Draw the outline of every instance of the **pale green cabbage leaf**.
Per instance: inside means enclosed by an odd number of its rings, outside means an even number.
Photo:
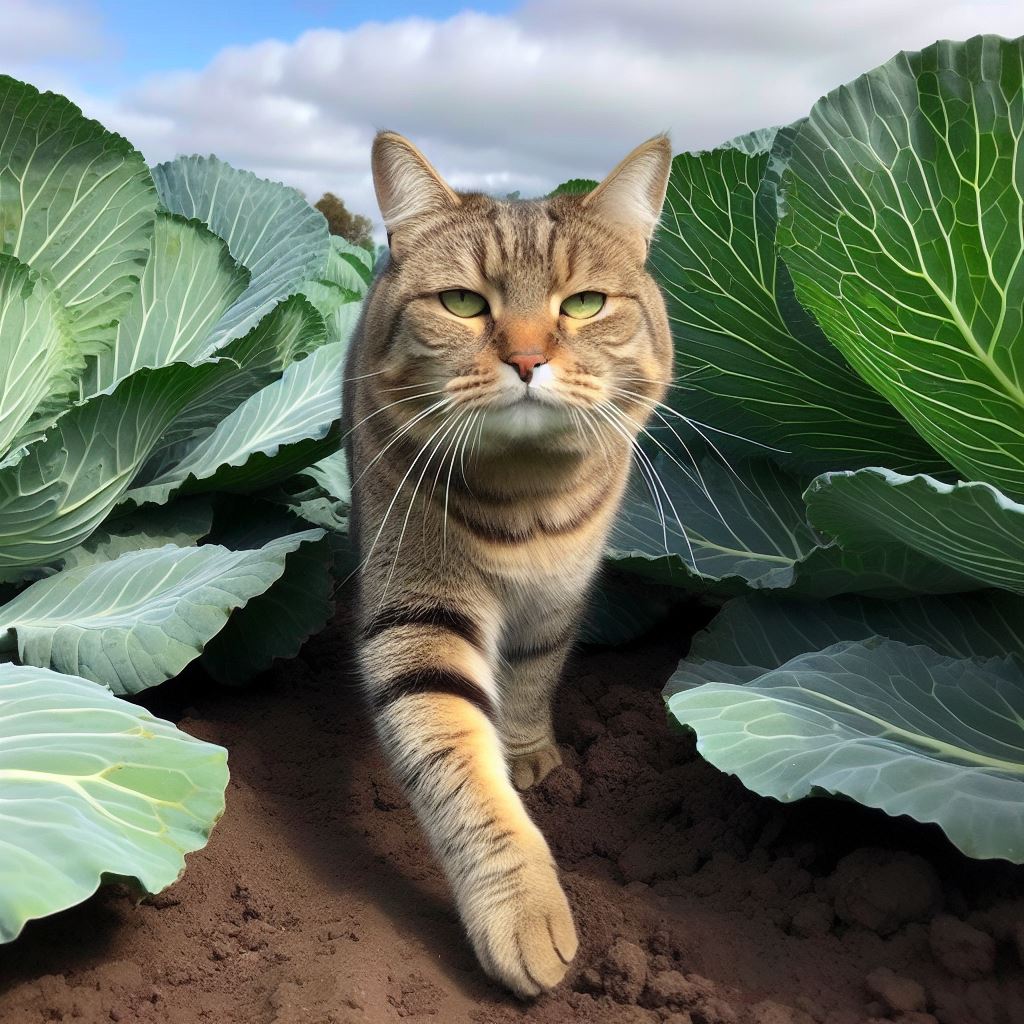
[[[224,808],[224,794],[228,780],[227,752],[221,747],[196,739],[87,680],[39,668],[3,664],[0,675],[0,943],[16,938],[27,921],[63,910],[88,898],[107,877],[133,878],[146,891],[155,893],[174,882],[185,867],[184,855],[202,847]]]
[[[1024,861],[1024,729],[1024,662],[1015,656],[958,658],[876,636],[833,644],[822,650],[806,652],[752,677],[745,669],[734,675],[728,664],[701,665],[703,685],[681,689],[667,698],[671,714],[696,733],[699,753],[718,768],[737,775],[750,790],[787,802],[817,793],[839,794],[894,815],[908,814],[920,821],[937,823],[967,855]]]

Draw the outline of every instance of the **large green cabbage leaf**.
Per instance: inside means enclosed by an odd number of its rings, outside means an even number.
[[[323,530],[310,531],[308,540],[287,553],[284,572],[263,592],[232,613],[227,623],[205,647],[202,656],[202,665],[218,682],[234,685],[244,682],[269,669],[275,660],[294,657],[308,638],[323,629],[334,612],[331,537]],[[293,534],[302,524],[291,514],[267,502],[246,497],[233,504],[222,518],[225,525],[211,539],[233,550],[261,547]]]
[[[238,369],[210,382],[210,386],[194,388],[189,402],[162,435],[133,482],[136,488],[169,474],[173,476],[192,450],[249,397],[279,379],[286,367],[327,342],[326,324],[314,307],[300,293],[278,305],[247,334],[228,343],[218,353],[219,358],[233,360]],[[162,492],[169,496],[173,487]]]
[[[305,281],[301,291],[320,313],[326,323],[329,341],[348,342],[355,328],[362,309],[362,294],[328,280]]]
[[[53,563],[61,554],[86,540],[114,507],[165,430],[189,402],[195,390],[210,387],[232,371],[233,364],[225,360],[194,365],[178,363],[154,369],[139,370],[107,391],[69,409],[42,439],[33,444],[19,461],[0,469],[0,578],[19,579],[28,569]]]
[[[68,908],[88,898],[107,876],[133,878],[148,892],[157,892],[175,881],[184,867],[184,855],[202,847],[224,808],[224,792],[228,781],[227,752],[221,747],[195,739],[89,681],[39,668],[0,664],[0,943],[16,938],[27,921]]]
[[[898,409],[926,439],[969,479],[987,481],[1012,496],[1024,497],[1024,161],[1020,156],[1024,123],[1024,41],[980,35],[963,43],[941,41],[917,53],[904,53],[819,100],[797,133],[784,186],[787,209],[779,233],[783,256],[793,276],[798,297],[857,371]]]
[[[76,385],[76,376],[84,367],[84,359],[70,340],[64,312],[53,289],[43,278],[13,256],[0,254],[0,454],[7,453],[34,414],[43,406],[67,404]]]
[[[820,792],[847,796],[895,815],[908,814],[920,821],[936,822],[967,855],[1024,861],[1024,730],[1024,671],[1018,657],[957,658],[876,636],[802,654],[751,678],[748,670],[732,675],[728,664],[702,665],[702,677],[714,680],[670,695],[668,703],[673,716],[696,732],[699,753],[720,769],[736,774],[748,788],[786,802]]]
[[[904,476],[885,469],[868,468],[854,472],[826,473],[813,481],[805,494],[810,521],[849,551],[869,551],[895,542],[979,582],[1024,594],[1024,505],[1011,500],[990,485],[979,481],[949,485],[924,475]]]
[[[367,248],[350,242],[338,235],[330,235],[330,251],[323,279],[331,281],[351,291],[362,294],[367,290],[372,280],[374,265],[374,254]]]
[[[101,354],[91,365],[84,393],[90,394],[109,388],[112,384],[139,368],[162,366],[175,361],[196,362],[211,354],[211,334],[219,319],[249,285],[249,271],[233,262],[223,241],[198,222],[160,212],[157,217],[150,253],[138,288],[117,328],[115,346]]]
[[[329,340],[348,343],[362,311],[362,301],[371,283],[373,272],[373,254],[361,246],[355,245],[338,236],[331,235],[331,246],[323,278],[305,282],[302,287],[303,292],[321,313],[327,323]]]
[[[851,592],[891,598],[916,592],[941,593],[981,589],[986,582],[895,536],[879,538],[870,545],[839,546],[817,532],[807,521],[804,493],[807,479],[763,459],[737,460],[730,466],[707,456],[690,465],[668,452],[661,452],[640,458],[637,477],[629,491],[609,539],[607,554],[619,567],[641,574],[658,582],[722,596],[736,595],[750,589],[783,590],[822,597]]]
[[[819,650],[841,641],[865,639],[877,635],[908,644],[924,643],[939,653],[955,658],[989,657],[1010,653],[1024,657],[1024,597],[989,589],[968,594],[911,597],[894,601],[847,595],[824,601],[774,594],[753,594],[728,601],[707,627],[695,636],[688,654],[665,687],[666,696],[708,681],[721,680],[723,671],[730,681],[750,680],[802,654]]]
[[[337,426],[341,413],[341,384],[344,344],[331,342],[314,350],[310,355],[289,365],[279,379],[250,396],[172,467],[127,492],[127,498],[139,504],[151,501],[163,502],[187,484],[191,490],[254,489],[278,482],[337,450]]]
[[[801,482],[786,471],[763,460],[739,461],[732,469],[707,456],[689,464],[661,451],[650,459],[641,457],[638,470],[609,540],[608,555],[623,568],[642,573],[664,583],[682,585],[691,578],[702,582],[733,584],[736,592],[751,587],[787,587],[793,582],[793,567],[819,545],[816,536],[804,521]]]
[[[213,510],[210,497],[204,495],[181,500],[164,507],[150,507],[132,514],[109,518],[81,544],[64,553],[59,560],[63,570],[113,560],[125,553],[173,544],[180,547],[193,546],[210,532],[213,522]]]
[[[126,310],[146,260],[157,202],[153,180],[141,155],[126,140],[83,116],[80,110],[66,98],[0,75],[0,242],[0,252],[13,255],[36,271],[45,274],[59,292],[72,338],[81,353],[98,353],[113,343],[117,320]]]
[[[690,419],[772,448],[771,458],[809,472],[876,464],[936,469],[941,462],[913,432],[895,409],[860,379],[795,300],[789,274],[776,255],[777,184],[794,132],[790,128],[752,133],[711,151],[674,157],[666,201],[650,255],[651,268],[662,287],[675,342],[677,386],[667,401]],[[737,439],[714,433],[715,443],[735,449]]]
[[[155,166],[152,173],[163,205],[172,212],[201,221],[226,242],[232,258],[250,271],[251,281],[241,298],[224,313],[212,331],[213,345],[222,344],[251,330],[278,302],[297,292],[304,281],[322,277],[331,247],[325,219],[297,191],[232,167],[215,157],[188,156]]]
[[[231,550],[215,543],[186,548],[170,544],[157,548],[132,551],[110,561],[87,563],[33,583],[0,609],[0,628],[8,647],[16,646],[18,658],[24,663],[81,676],[106,684],[119,694],[131,694],[175,676],[202,652],[205,645],[223,628],[233,610],[265,591],[285,573],[287,557],[302,545],[322,538],[322,530],[308,530],[273,539],[255,550]]]

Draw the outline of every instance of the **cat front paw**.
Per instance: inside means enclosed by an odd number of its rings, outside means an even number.
[[[546,848],[540,853],[503,868],[484,871],[463,911],[469,937],[483,969],[492,977],[521,997],[533,998],[557,985],[565,975],[577,951],[578,941],[569,904],[557,876],[557,870]],[[494,885],[500,869],[504,875],[501,885]]]
[[[509,760],[511,780],[516,789],[522,791],[530,788],[544,779],[551,771],[562,763],[562,758],[557,746],[552,743],[540,749],[526,754],[510,754]]]

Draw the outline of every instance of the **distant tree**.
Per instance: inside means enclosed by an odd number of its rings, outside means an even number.
[[[330,192],[326,192],[314,205],[326,218],[330,233],[341,236],[351,243],[364,246],[372,245],[372,221],[367,217],[350,212],[342,199]]]

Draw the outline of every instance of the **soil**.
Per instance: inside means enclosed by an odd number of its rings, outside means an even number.
[[[1024,1024],[1024,870],[999,862],[973,862],[959,855],[936,829],[826,799],[785,806],[754,796],[697,757],[691,738],[668,725],[659,692],[687,639],[666,631],[623,649],[578,654],[559,697],[558,724],[566,764],[527,796],[529,805],[553,845],[581,934],[581,953],[563,986],[532,1004],[520,1003],[483,978],[464,939],[444,885],[399,791],[390,780],[359,706],[343,614],[294,661],[280,666],[245,691],[217,688],[196,670],[148,695],[147,704],[193,734],[228,746],[232,773],[225,816],[177,885],[140,903],[125,886],[108,886],[83,905],[32,925],[0,954],[1,1024],[151,1022],[239,1024],[372,1024],[397,1021],[472,1024],[580,1021],[609,1024]]]

